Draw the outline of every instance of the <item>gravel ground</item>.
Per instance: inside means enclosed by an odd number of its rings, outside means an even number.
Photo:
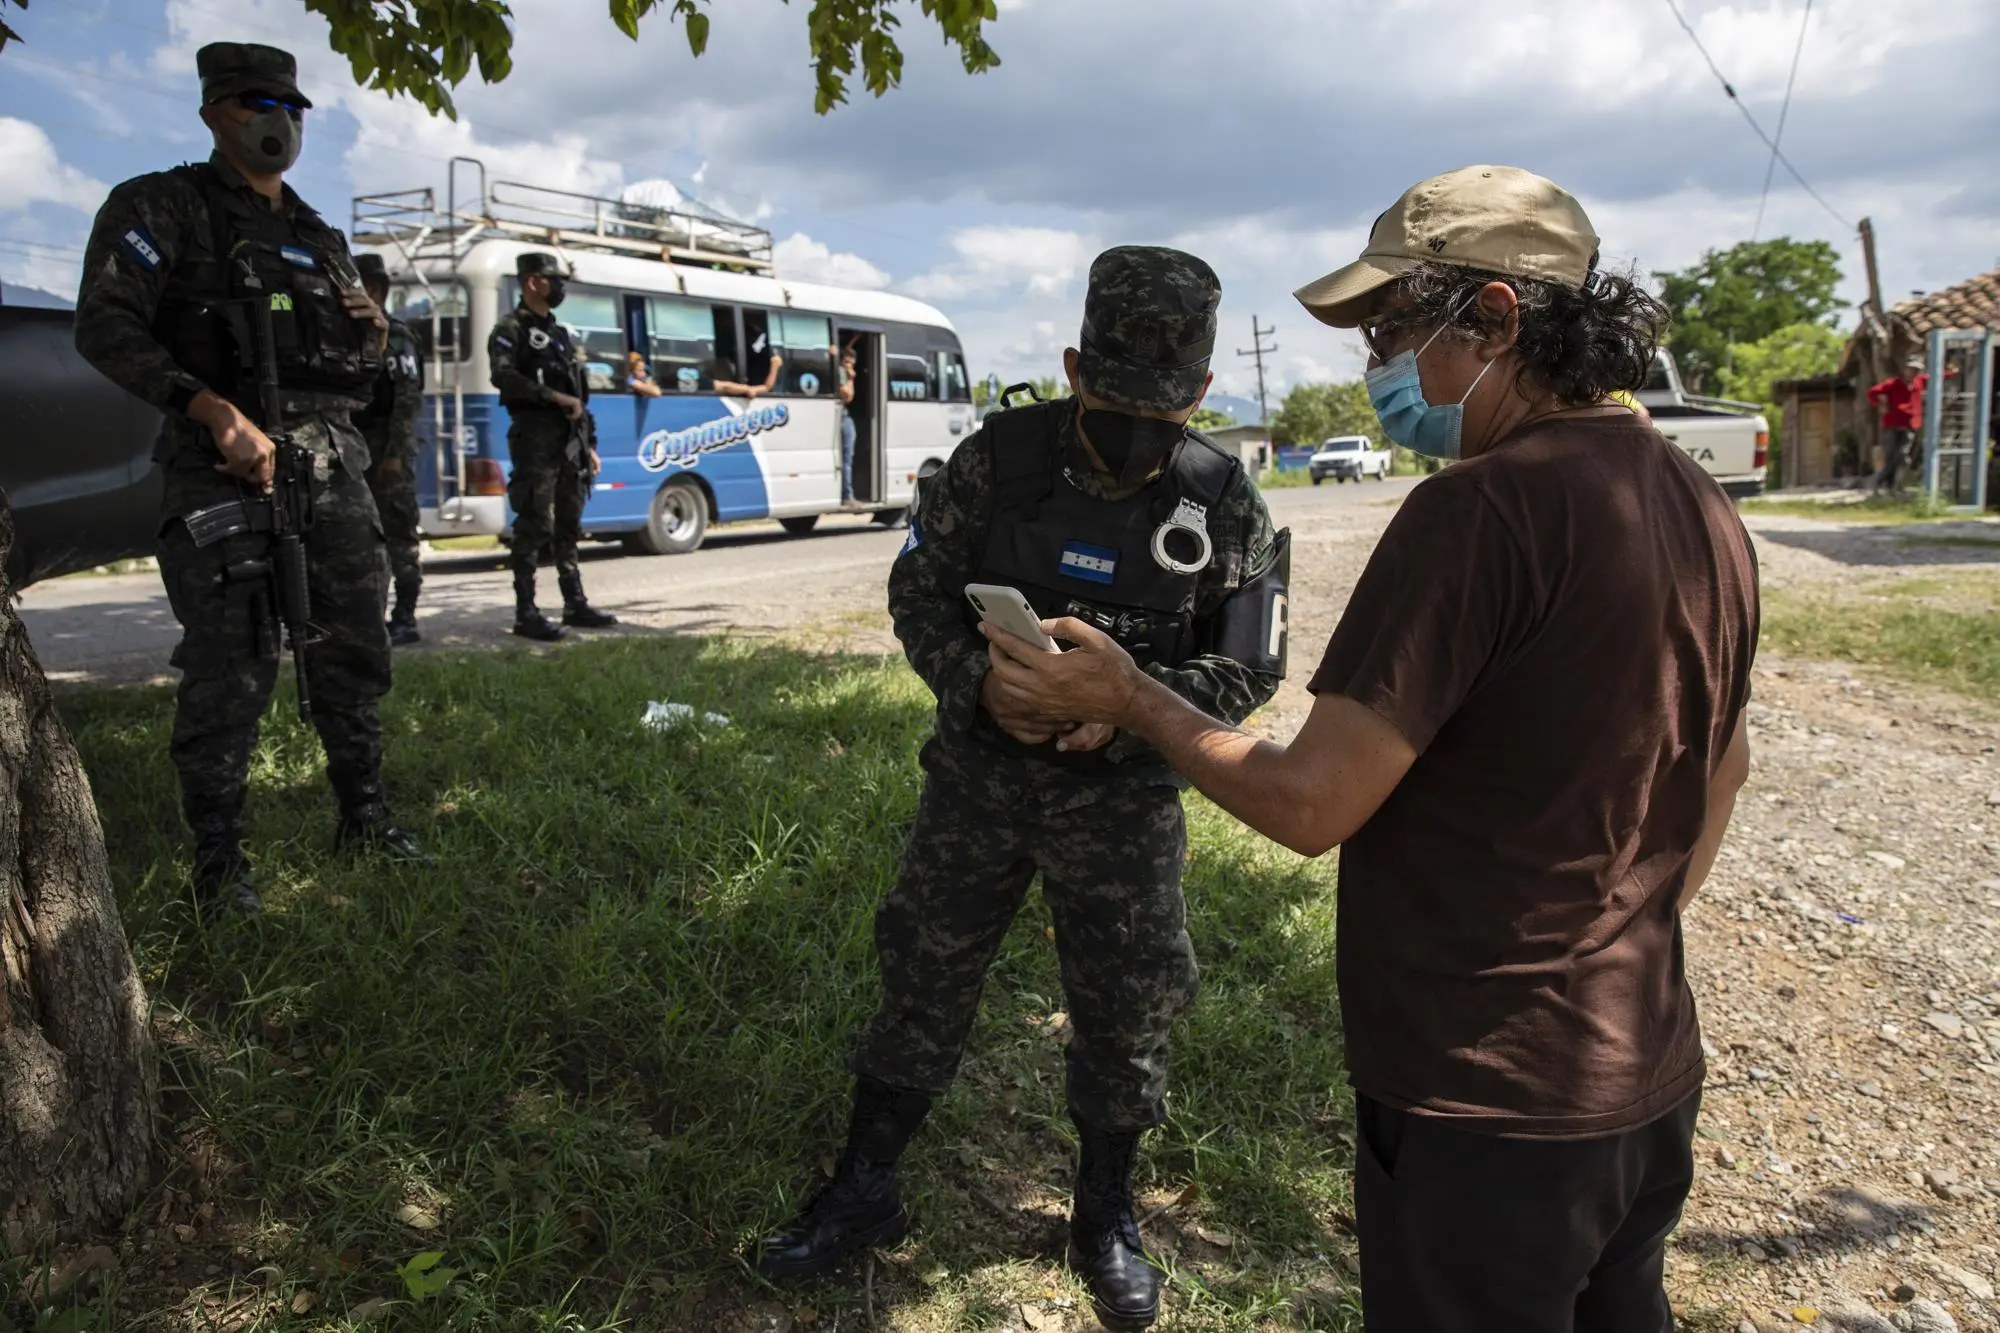
[[[1698,1180],[1668,1271],[1675,1302],[1737,1332],[1804,1325],[1861,1330],[2000,1329],[1995,1293],[2000,1185],[2000,779],[2000,728],[1983,704],[1909,688],[1878,672],[1763,655],[1756,672],[1750,716],[1754,768],[1714,875],[1686,917],[1690,968],[1712,1061],[1696,1155]],[[1989,524],[1926,528],[1922,545],[1895,529],[1845,527],[1776,517],[1751,517],[1768,588],[1831,592],[1857,581],[1923,577],[1993,561],[1996,551],[1935,545],[1939,536],[1994,537]]]

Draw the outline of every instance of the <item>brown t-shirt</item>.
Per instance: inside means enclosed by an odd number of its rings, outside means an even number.
[[[1704,1063],[1675,904],[1705,818],[1708,783],[1747,698],[1758,619],[1755,554],[1731,502],[1695,464],[1650,428],[1624,415],[1544,419],[1412,491],[1371,557],[1309,688],[1349,696],[1392,722],[1419,756],[1377,814],[1341,848],[1337,964],[1351,1080],[1359,1092],[1393,1107],[1454,1118],[1476,1132],[1552,1138],[1606,1135],[1648,1122],[1699,1087]]]

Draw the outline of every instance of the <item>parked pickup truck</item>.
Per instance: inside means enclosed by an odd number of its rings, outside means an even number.
[[[1728,494],[1739,498],[1763,493],[1770,428],[1758,405],[1690,394],[1683,387],[1673,358],[1664,349],[1658,353],[1653,369],[1637,398],[1653,417],[1655,428],[1706,470]]]
[[[1377,450],[1365,435],[1330,438],[1310,457],[1309,466],[1312,483],[1317,486],[1329,475],[1339,482],[1371,476],[1378,480],[1385,480],[1390,471],[1392,455],[1388,449]]]

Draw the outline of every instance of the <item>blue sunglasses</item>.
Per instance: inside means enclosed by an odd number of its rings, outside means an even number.
[[[216,100],[229,101],[254,114],[264,114],[281,109],[294,119],[300,119],[308,108],[296,98],[279,96],[255,92],[244,92]]]

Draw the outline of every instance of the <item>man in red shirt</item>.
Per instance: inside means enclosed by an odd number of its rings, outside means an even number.
[[[1756,557],[1731,500],[1689,458],[1610,396],[1644,381],[1666,314],[1630,277],[1596,271],[1598,239],[1574,197],[1525,170],[1468,167],[1417,185],[1378,220],[1362,259],[1298,292],[1317,319],[1361,331],[1370,349],[1369,394],[1391,440],[1453,463],[1412,490],[1371,556],[1311,683],[1316,703],[1290,745],[1260,740],[1186,707],[1106,636],[1071,618],[1043,624],[1074,651],[1039,653],[994,631],[993,689],[1025,714],[1107,722],[1152,744],[1217,805],[1307,855],[1341,845],[1336,966],[1357,1120],[1355,1202],[1368,1333],[1669,1333],[1674,1324],[1662,1283],[1665,1246],[1693,1177],[1692,1141],[1705,1065],[1679,915],[1712,866],[1751,758],[1743,715],[1757,635]]]
[[[1883,465],[1873,481],[1875,490],[1893,492],[1897,489],[1899,469],[1904,461],[1922,414],[1922,395],[1929,377],[1921,371],[1921,363],[1913,358],[1904,364],[1897,377],[1886,380],[1870,388],[1867,393],[1868,400],[1882,409],[1881,423],[1884,439]]]

